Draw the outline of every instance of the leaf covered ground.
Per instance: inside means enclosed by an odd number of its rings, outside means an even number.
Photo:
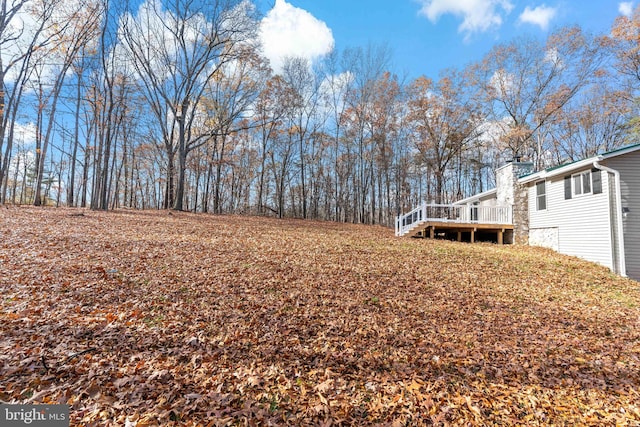
[[[71,425],[534,425],[640,425],[640,283],[613,276],[607,269],[536,248],[394,238],[393,232],[383,227],[168,212],[97,212],[77,210],[2,207],[0,215],[0,401],[8,403],[65,403],[71,406]]]

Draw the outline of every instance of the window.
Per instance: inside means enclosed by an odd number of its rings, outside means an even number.
[[[536,210],[540,211],[541,210],[546,210],[547,206],[546,205],[546,184],[545,180],[540,182],[536,183]]]
[[[603,192],[602,175],[601,170],[595,168],[590,171],[585,171],[577,174],[565,176],[564,179],[564,193],[565,199],[570,199],[575,196],[590,194],[600,194]]]
[[[592,193],[591,186],[591,171],[586,171],[581,173],[572,175],[573,193],[574,196],[584,195]]]

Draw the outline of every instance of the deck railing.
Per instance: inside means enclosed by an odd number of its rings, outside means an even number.
[[[438,222],[472,224],[512,224],[512,206],[489,206],[467,205],[441,204],[430,204],[424,203],[406,214],[397,217],[395,231],[397,236],[401,236],[406,234],[422,223],[427,222]]]

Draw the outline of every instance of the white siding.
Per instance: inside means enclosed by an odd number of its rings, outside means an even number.
[[[549,229],[557,228],[557,248],[558,252],[579,257],[612,268],[611,235],[608,204],[608,174],[602,172],[602,193],[579,196],[575,196],[571,199],[565,200],[564,195],[564,177],[560,176],[552,178],[546,181],[547,209],[542,211],[536,211],[536,193],[535,182],[529,183],[529,224],[530,232],[537,236],[547,233]],[[536,243],[536,238],[530,244]]]
[[[492,207],[497,205],[497,201],[495,194],[491,197],[485,197],[481,198],[478,200],[479,204],[479,206],[483,206]]]
[[[629,212],[623,220],[624,228],[625,255],[626,269],[627,275],[636,280],[640,280],[640,152],[637,151],[603,161],[602,164],[619,171],[621,176],[622,186],[621,184],[622,207],[627,208]]]

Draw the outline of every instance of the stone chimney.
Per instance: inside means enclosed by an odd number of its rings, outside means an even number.
[[[500,168],[496,170],[496,177],[497,203],[500,205],[509,205],[513,207],[513,216],[514,232],[513,241],[517,244],[528,244],[529,218],[528,209],[528,191],[527,187],[518,183],[518,179],[533,172],[533,162],[521,162],[518,157]]]

